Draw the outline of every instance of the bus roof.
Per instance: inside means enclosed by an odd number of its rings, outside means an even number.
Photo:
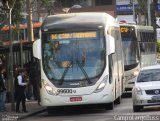
[[[68,30],[73,28],[75,30],[76,28],[80,29],[81,28],[95,28],[95,29],[100,26],[105,26],[106,22],[109,21],[110,25],[113,23],[117,22],[116,21],[112,16],[106,13],[102,12],[84,12],[82,13],[75,13],[61,14],[49,16],[46,18],[42,26],[42,30],[45,29],[53,29],[53,27],[55,31],[57,29],[59,30],[64,29],[62,30],[66,29]]]

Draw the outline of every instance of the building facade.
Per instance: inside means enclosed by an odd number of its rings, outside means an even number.
[[[115,17],[117,16],[116,9],[116,0],[59,0],[55,2],[54,5],[54,12],[55,14],[64,13],[64,8],[68,8],[68,12],[104,12],[108,13],[113,16]],[[72,7],[75,5],[79,5],[82,7],[80,8],[76,8]]]
[[[124,20],[125,17],[126,21],[136,21],[138,24],[138,21],[140,21],[139,25],[140,24],[147,24],[147,20],[146,22],[147,17],[146,19],[143,14],[141,14],[141,18],[138,18],[138,16],[136,12],[136,11],[139,7],[137,0],[116,0],[116,7],[117,13],[117,17],[119,21]],[[159,22],[160,18],[159,19],[160,11],[160,0],[157,0],[158,4],[156,8],[157,23],[160,24],[160,20]],[[152,0],[151,0],[150,1],[150,3],[154,1]],[[147,0],[145,1],[149,1],[150,0]],[[139,19],[140,19],[142,20],[138,20]]]

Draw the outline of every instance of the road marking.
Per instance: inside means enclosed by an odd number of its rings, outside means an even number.
[[[64,121],[75,121],[73,120],[61,120]]]

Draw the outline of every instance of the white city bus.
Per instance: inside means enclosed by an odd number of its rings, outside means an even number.
[[[41,72],[41,84],[40,93],[41,105],[47,107],[49,113],[53,106],[58,106],[81,105],[94,104],[102,104],[105,108],[112,109],[114,108],[114,102],[120,103],[122,94],[124,90],[123,82],[124,72],[122,45],[119,24],[113,17],[108,14],[104,13],[87,13],[74,13],[55,15],[50,16],[46,18],[42,25],[41,31],[42,35],[41,39],[34,42],[33,47],[33,55],[40,60]]]
[[[149,26],[136,25],[124,23],[121,23],[120,26],[122,41],[123,44],[124,58],[125,77],[126,81],[125,87],[126,91],[130,91],[132,88],[134,84],[135,79],[141,67],[152,65],[156,63],[156,41],[154,33],[153,27]]]

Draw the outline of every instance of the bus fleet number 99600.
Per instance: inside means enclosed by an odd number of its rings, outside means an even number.
[[[57,91],[61,94],[65,94],[72,93],[70,94],[75,93],[76,93],[76,90],[70,89],[58,89]]]

